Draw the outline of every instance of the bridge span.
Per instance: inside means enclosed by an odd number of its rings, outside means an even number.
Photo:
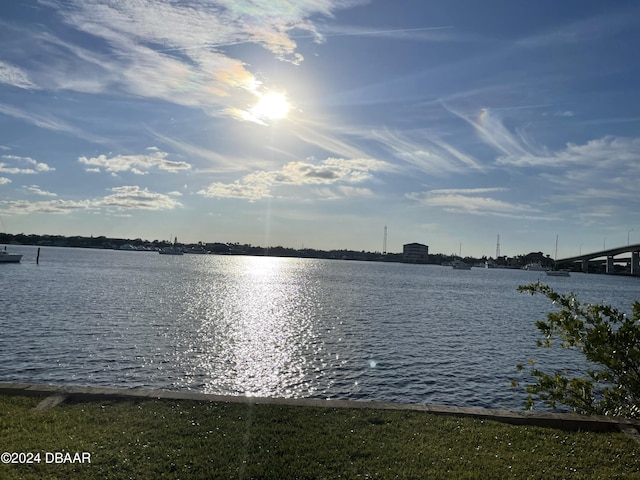
[[[636,276],[640,276],[640,244],[631,245],[604,250],[556,260],[557,265],[566,267],[581,261],[581,270],[588,273],[589,262],[593,262],[604,263],[606,268],[605,270],[607,274],[615,274],[615,262],[625,262],[630,263],[630,274]],[[624,254],[630,254],[630,257],[616,259],[615,257]]]

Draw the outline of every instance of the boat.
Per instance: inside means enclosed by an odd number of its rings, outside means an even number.
[[[557,270],[557,257],[558,239],[558,235],[556,236],[555,253],[554,262],[554,266],[553,270],[547,270],[546,272],[547,276],[565,277],[569,277],[570,275],[569,271],[565,270]]]
[[[189,254],[205,254],[209,253],[202,247],[200,246],[198,247],[191,247],[185,250],[184,249],[184,253]]]
[[[550,270],[546,272],[548,276],[568,277],[570,276],[570,272],[565,270]]]
[[[451,262],[451,267],[452,265],[453,269],[470,270],[471,266],[468,264],[459,259],[455,259],[455,260]]]
[[[5,246],[4,250],[0,250],[0,263],[18,263],[20,262],[23,255],[21,254],[12,254],[8,253]]]
[[[547,271],[547,269],[538,262],[534,263],[527,264],[523,269],[525,270],[532,271]]]
[[[177,241],[177,236],[174,240],[174,244],[168,247],[165,247],[159,250],[159,254],[164,255],[182,255],[184,254],[184,250],[180,247],[178,246]]]
[[[183,255],[184,251],[179,247],[175,245],[167,247],[166,247],[159,250],[159,254],[164,255]]]

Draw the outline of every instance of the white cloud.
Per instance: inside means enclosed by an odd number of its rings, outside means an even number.
[[[93,207],[99,207],[114,208],[118,210],[169,210],[181,206],[181,203],[167,195],[151,192],[146,189],[142,189],[137,186],[122,186],[110,189],[115,193],[91,202]]]
[[[192,167],[189,163],[182,161],[174,161],[166,160],[169,154],[156,149],[147,154],[131,155],[117,155],[109,158],[105,155],[89,158],[83,156],[78,159],[80,163],[94,167],[86,171],[96,171],[96,169],[101,169],[111,173],[116,173],[126,171],[140,175],[146,174],[150,170],[154,168],[164,171],[175,173],[182,170],[187,170]]]
[[[229,184],[227,184],[216,182],[199,191],[198,194],[209,197],[226,198],[233,198],[244,199],[252,201],[270,197],[270,190],[267,186],[263,185],[236,182]]]
[[[14,155],[2,155],[0,158],[9,162],[10,163],[0,162],[0,172],[12,174],[34,174],[54,171],[54,168],[43,162],[39,162],[29,157],[22,157]],[[21,168],[15,165],[24,165],[31,166],[28,168]]]
[[[32,202],[25,200],[14,201],[10,200],[0,200],[0,212],[7,214],[21,215],[38,214],[67,214],[79,211],[88,212],[97,212],[115,214],[121,214],[125,211],[132,210],[171,210],[183,205],[167,195],[148,191],[137,186],[122,186],[111,188],[112,194],[99,198],[79,200],[71,200],[57,199]]]
[[[271,188],[278,185],[288,185],[292,186],[309,185],[350,184],[364,182],[373,178],[372,172],[391,170],[392,166],[386,162],[373,159],[354,159],[328,158],[318,165],[313,163],[300,161],[290,162],[283,166],[280,170],[272,171],[259,171],[246,175],[241,179],[230,184],[216,182],[198,192],[202,195],[212,197],[228,197],[254,200],[271,196]]]
[[[3,184],[11,183],[11,180],[8,178],[4,177],[0,177],[0,185]]]
[[[0,201],[0,212],[7,214],[23,215],[34,214],[68,214],[76,211],[89,209],[91,203],[87,200],[81,201],[73,201],[57,199],[52,200],[32,202],[24,200],[14,201]]]
[[[470,195],[491,193],[498,192],[505,192],[510,190],[504,187],[490,187],[488,188],[480,188],[458,189],[443,189],[431,190],[428,192],[432,195]]]

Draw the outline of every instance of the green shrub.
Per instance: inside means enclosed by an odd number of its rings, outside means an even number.
[[[558,404],[565,405],[577,413],[592,415],[608,415],[635,418],[640,417],[640,302],[632,303],[632,317],[608,305],[580,303],[573,294],[559,294],[549,287],[538,282],[533,284],[518,287],[518,291],[544,295],[560,309],[548,314],[546,321],[537,321],[536,326],[544,336],[544,340],[538,340],[538,346],[549,348],[559,341],[561,347],[580,350],[588,361],[597,368],[587,370],[583,376],[570,377],[566,371],[558,371],[548,374],[535,367],[535,362],[531,360],[532,368],[530,372],[538,381],[525,387],[529,397],[526,407],[531,409],[536,398],[555,410]],[[523,365],[517,365],[518,370],[523,370]]]

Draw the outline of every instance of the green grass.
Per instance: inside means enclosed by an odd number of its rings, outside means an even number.
[[[507,478],[564,479],[640,479],[640,445],[621,433],[566,432],[547,428],[513,426],[490,421],[409,411],[359,410],[181,401],[131,400],[77,403],[69,402],[42,412],[31,410],[41,399],[16,396],[0,396],[0,452],[42,452],[42,463],[27,465],[0,465],[0,479],[78,478],[89,479],[217,479],[239,478],[270,479],[364,478],[503,479]],[[91,452],[91,464],[44,464],[44,452]]]

